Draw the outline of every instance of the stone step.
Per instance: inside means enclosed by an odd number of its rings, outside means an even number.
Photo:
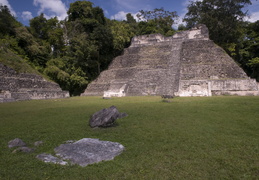
[[[29,94],[26,92],[11,92],[11,97],[18,100],[29,100],[30,98]]]
[[[13,98],[0,98],[0,103],[9,102],[14,102],[16,100]]]
[[[17,91],[19,92],[26,92],[24,93],[33,92],[60,92],[61,90],[62,89],[58,89],[54,88],[56,89],[50,88],[22,88]]]

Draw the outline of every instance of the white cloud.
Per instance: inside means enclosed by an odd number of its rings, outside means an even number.
[[[5,5],[9,8],[10,11],[13,16],[17,16],[16,13],[12,8],[8,1],[9,0],[0,0],[0,4]]]
[[[112,16],[111,15],[111,19],[122,20],[126,20],[126,16],[127,12],[121,11],[118,12],[118,13]]]
[[[249,19],[247,19],[251,22],[254,22],[259,20],[259,12],[256,12],[252,13]]]
[[[250,17],[249,16],[248,21],[253,22],[257,21],[258,19],[259,21],[259,1],[257,0],[253,0],[251,1],[252,3],[253,4],[247,7],[249,11]]]
[[[24,21],[29,20],[33,18],[32,13],[28,11],[23,11],[21,16]]]
[[[110,19],[112,19],[113,21],[113,19],[121,21],[124,20],[126,20],[126,16],[129,12],[130,14],[130,12],[119,11],[118,13],[110,17]],[[136,13],[131,13],[131,14],[134,18],[137,22],[138,20],[137,16],[138,12]]]
[[[48,18],[55,17],[56,15],[59,20],[64,20],[67,16],[67,9],[64,3],[60,0],[34,0],[33,2],[34,6],[38,7],[39,6],[40,8],[38,12],[38,15],[42,13],[44,13],[45,17]]]

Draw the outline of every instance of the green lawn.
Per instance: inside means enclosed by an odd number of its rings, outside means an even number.
[[[162,102],[161,97],[134,97],[116,98],[109,100],[104,100],[100,97],[80,97],[58,100],[43,100],[0,104],[0,179],[102,179],[203,179],[259,179],[259,97],[241,97],[225,96],[223,97],[208,97],[176,98],[170,103]],[[83,138],[95,138],[122,143],[127,149],[113,160],[87,166],[83,168],[79,166],[65,166],[43,163],[34,157],[41,153],[54,153],[54,148],[68,140],[78,140]],[[117,121],[117,126],[109,128],[91,129],[88,124],[89,118],[93,113],[114,104],[122,112],[126,112],[129,116]],[[8,141],[19,137],[32,147],[34,142],[40,140],[44,141],[44,145],[31,154],[17,153],[12,153],[13,149],[7,147]]]

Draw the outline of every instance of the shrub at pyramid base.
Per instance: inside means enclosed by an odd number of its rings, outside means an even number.
[[[179,32],[170,37],[165,37],[160,34],[145,35],[134,37],[129,48],[125,49],[123,55],[116,57],[110,65],[108,70],[102,72],[96,80],[89,84],[82,96],[99,96],[110,97],[115,96],[119,97],[126,96],[161,95],[184,96],[201,96],[224,95],[259,95],[258,84],[254,79],[250,79],[245,73],[224,50],[215,44],[210,40],[207,27],[203,25],[199,25],[190,30]]]

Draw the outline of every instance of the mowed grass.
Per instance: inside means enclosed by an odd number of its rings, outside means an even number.
[[[109,100],[105,100],[100,97],[79,97],[57,100],[43,100],[0,104],[0,179],[105,179],[223,179],[259,179],[259,97],[240,97],[226,96],[224,97],[208,97],[176,98],[169,103],[162,102],[161,97],[134,97],[116,98]],[[46,152],[54,154],[54,148],[68,140],[78,140],[84,138],[96,138],[103,140],[118,142],[125,146],[126,150],[113,160],[87,166],[83,168],[77,165],[65,166],[44,163],[36,159],[36,155]],[[117,126],[108,128],[91,129],[88,124],[89,118],[93,113],[114,104],[122,112],[126,112],[130,116],[117,120]],[[12,153],[13,149],[7,147],[8,141],[15,138],[21,138],[32,148],[35,141],[43,140],[44,144],[31,154],[19,153]]]

